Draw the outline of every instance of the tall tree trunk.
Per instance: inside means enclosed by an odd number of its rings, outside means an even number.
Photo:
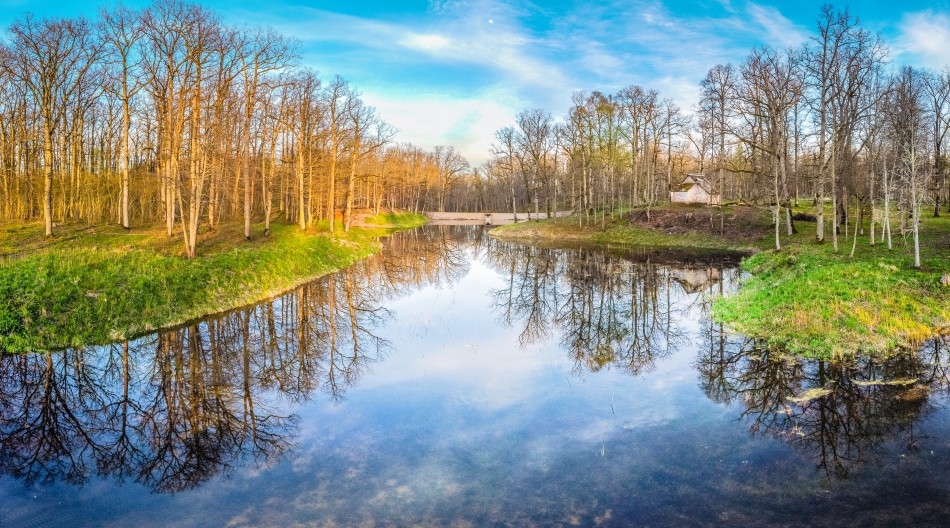
[[[882,228],[882,240],[886,234],[888,249],[891,250],[893,249],[891,233],[890,218],[890,212],[889,208],[890,204],[890,194],[888,173],[885,161],[885,164],[883,173],[884,195],[884,216]]]
[[[329,222],[329,229],[331,233],[335,230],[335,214],[336,198],[335,200],[336,189],[335,185],[336,181],[336,170],[338,154],[338,138],[335,132],[331,132],[331,154],[328,186],[327,199],[327,211]]]
[[[774,213],[775,235],[775,251],[781,251],[780,234],[780,210],[781,206],[779,190],[779,171],[778,162],[773,169],[774,179],[774,190],[775,204]]]
[[[123,120],[121,154],[120,152],[122,166],[121,201],[121,224],[126,230],[130,229],[129,214],[129,195],[130,177],[129,173],[130,157],[129,149],[130,123],[130,114],[128,90],[126,83],[128,81],[123,81]]]
[[[298,188],[298,220],[301,231],[305,231],[307,226],[306,188],[305,182],[303,146],[297,148],[297,155],[296,172]]]
[[[838,203],[837,198],[836,160],[836,149],[833,145],[831,155],[831,187],[832,209],[832,232],[833,252],[838,254],[838,220],[837,207]]]
[[[51,237],[53,233],[52,207],[53,167],[53,159],[52,116],[45,116],[44,121],[44,171],[43,175],[44,187],[43,211],[44,215],[45,237]]]

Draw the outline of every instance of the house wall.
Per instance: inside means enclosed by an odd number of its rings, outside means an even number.
[[[683,192],[670,192],[670,198],[671,202],[676,203],[688,203],[687,200],[688,200],[687,195],[689,193]]]
[[[670,195],[671,202],[678,203],[696,203],[717,205],[720,203],[720,199],[719,195],[710,195],[699,185],[693,185],[689,190],[682,192],[671,192]]]

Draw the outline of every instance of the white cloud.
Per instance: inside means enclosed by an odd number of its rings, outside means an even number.
[[[441,3],[437,6],[439,17],[427,23],[434,29],[439,28],[437,32],[422,33],[403,28],[405,35],[396,42],[405,48],[445,62],[482,67],[506,77],[515,88],[530,89],[547,89],[565,86],[566,78],[560,65],[544,58],[545,51],[549,51],[547,43],[534,37],[523,27],[517,23],[518,18],[511,8],[502,2],[481,1]],[[447,39],[446,34],[454,36]]]
[[[898,27],[899,33],[894,47],[899,59],[909,63],[915,63],[929,68],[941,69],[950,64],[950,15],[926,11],[925,12],[911,13],[905,15]]]
[[[502,127],[511,125],[516,114],[524,105],[522,100],[498,87],[490,87],[482,91],[467,96],[433,92],[399,95],[368,90],[362,97],[367,103],[377,108],[381,116],[400,131],[398,137],[402,140],[407,140],[420,147],[432,148],[438,145],[454,146],[473,166],[478,166],[488,159],[495,132]]]
[[[772,6],[763,6],[749,2],[747,11],[752,21],[763,30],[762,43],[776,47],[797,47],[806,41],[808,37],[806,32],[786,17],[776,8]]]
[[[748,16],[735,14],[725,18],[684,18],[675,16],[660,2],[646,0],[634,2],[625,1],[608,4],[587,5],[566,16],[560,21],[557,34],[549,38],[561,40],[573,53],[567,57],[571,62],[572,72],[582,88],[589,90],[614,91],[629,85],[639,85],[648,89],[657,89],[663,98],[672,98],[682,109],[688,109],[694,104],[698,84],[710,67],[721,62],[736,61],[752,46],[738,45],[726,38],[749,31]]]
[[[434,54],[439,53],[451,47],[451,42],[448,38],[435,34],[410,34],[398,43],[406,47],[420,51]]]
[[[245,20],[258,20],[273,27],[283,35],[297,39],[305,43],[344,43],[380,49],[391,49],[393,43],[406,33],[397,25],[390,23],[308,7],[295,7],[262,16],[260,12],[248,13],[238,18]]]
[[[659,91],[662,97],[671,98],[686,112],[694,105],[699,81],[714,64],[741,61],[756,44],[783,47],[798,44],[807,38],[806,32],[775,9],[752,3],[725,7],[720,16],[675,15],[659,0],[614,0],[605,4],[579,3],[559,12],[531,2],[515,4],[502,0],[436,0],[425,15],[408,19],[375,20],[303,8],[277,28],[303,40],[313,49],[323,76],[339,73],[364,92],[367,102],[377,107],[382,117],[400,130],[398,138],[427,148],[441,144],[453,145],[476,166],[487,158],[497,129],[512,124],[518,111],[527,108],[542,108],[557,116],[565,115],[573,90],[598,90],[609,93],[634,84]],[[320,54],[329,45],[334,52]]]

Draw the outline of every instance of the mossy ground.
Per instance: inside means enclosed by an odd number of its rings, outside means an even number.
[[[16,352],[103,343],[128,337],[209,314],[263,300],[323,274],[338,270],[379,249],[379,238],[390,232],[392,223],[402,228],[424,224],[424,217],[395,215],[390,218],[374,218],[378,228],[353,228],[347,233],[303,232],[293,225],[271,224],[271,237],[257,235],[251,242],[244,242],[242,225],[224,225],[200,234],[198,258],[185,260],[181,240],[154,229],[126,232],[118,227],[65,227],[49,240],[43,238],[41,224],[5,226],[0,231],[0,351]],[[262,225],[254,225],[254,233],[262,233]]]
[[[669,228],[644,223],[642,213],[618,215],[601,225],[580,227],[569,219],[560,223],[534,223],[505,226],[492,233],[499,237],[519,239],[525,237],[587,240],[596,243],[719,249],[753,250],[757,253],[744,261],[742,267],[750,273],[736,294],[715,301],[712,315],[737,332],[762,339],[772,346],[794,354],[811,357],[831,357],[867,353],[886,355],[897,349],[916,346],[950,328],[950,288],[941,285],[940,276],[950,273],[950,219],[945,212],[941,218],[924,217],[921,228],[922,268],[914,270],[911,233],[899,234],[896,217],[893,224],[893,250],[879,240],[871,247],[865,224],[864,235],[859,235],[854,257],[850,257],[852,238],[839,234],[839,252],[834,253],[831,241],[830,210],[826,212],[825,243],[816,243],[815,222],[795,222],[799,232],[791,237],[781,234],[782,250],[776,252],[769,208],[748,208],[741,225],[720,232],[714,218],[718,209],[668,205],[652,211],[652,216],[669,220]],[[803,207],[801,212],[812,213],[812,208]],[[669,218],[679,216],[679,224]]]

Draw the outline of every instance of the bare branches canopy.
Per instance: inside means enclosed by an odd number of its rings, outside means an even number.
[[[267,27],[229,27],[204,7],[175,0],[158,0],[143,12],[120,6],[100,11],[97,21],[23,18],[10,27],[0,45],[0,219],[26,221],[43,218],[49,237],[57,223],[114,221],[126,228],[163,223],[169,236],[180,236],[186,256],[196,256],[200,230],[213,229],[223,221],[243,221],[246,238],[250,239],[261,222],[266,236],[274,216],[308,229],[318,223],[333,230],[340,215],[348,229],[355,209],[399,208],[417,210],[443,204],[454,180],[466,175],[468,164],[462,160],[448,174],[439,149],[428,151],[394,143],[395,130],[360,99],[359,91],[339,77],[323,83],[315,72],[300,68],[296,43]]]

